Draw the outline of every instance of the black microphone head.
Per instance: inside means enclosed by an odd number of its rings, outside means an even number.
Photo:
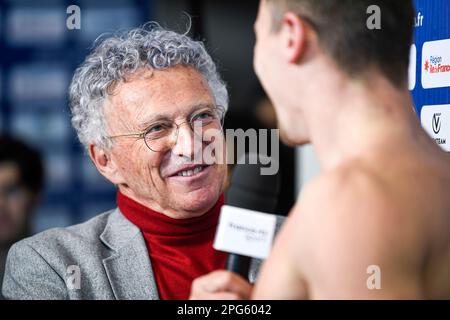
[[[262,212],[269,213],[275,213],[280,185],[280,177],[279,173],[272,175],[265,175],[261,174],[261,168],[268,166],[263,164],[271,163],[273,167],[273,162],[278,160],[260,155],[247,153],[239,159],[232,175],[230,186],[225,196],[225,204],[233,206]],[[258,159],[260,161],[254,161]],[[250,164],[256,162],[256,164]]]

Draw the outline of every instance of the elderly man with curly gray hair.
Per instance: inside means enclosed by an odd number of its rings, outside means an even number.
[[[192,40],[188,36],[168,31],[153,23],[100,41],[74,74],[70,88],[70,103],[73,125],[81,141],[99,172],[117,187],[117,208],[102,214],[80,225],[49,230],[15,244],[9,252],[3,287],[4,297],[11,299],[186,299],[190,296],[192,280],[214,271],[219,272],[214,298],[248,298],[252,285],[236,275],[223,270],[226,258],[225,253],[214,250],[212,244],[223,199],[223,193],[226,177],[226,165],[223,161],[205,162],[192,160],[203,159],[203,148],[214,141],[206,136],[209,129],[219,131],[223,141],[222,122],[228,103],[227,90],[203,44]],[[202,289],[191,297],[208,297]],[[219,158],[225,151],[219,148],[212,154]]]

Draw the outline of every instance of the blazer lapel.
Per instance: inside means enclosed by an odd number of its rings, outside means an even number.
[[[116,299],[124,300],[128,299],[139,300],[155,300],[159,299],[158,293],[146,245],[140,230],[123,216],[118,208],[111,215],[103,232],[100,237],[103,243],[113,251],[112,255],[103,260],[103,264]]]

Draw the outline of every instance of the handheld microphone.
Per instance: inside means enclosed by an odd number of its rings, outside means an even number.
[[[232,175],[230,186],[225,196],[225,204],[222,208],[219,224],[214,245],[215,249],[230,253],[227,260],[226,269],[236,273],[247,279],[249,271],[251,258],[265,259],[271,249],[276,221],[275,216],[269,213],[274,213],[276,207],[280,181],[279,175],[261,175],[261,169],[265,167],[260,163],[268,163],[275,160],[264,156],[253,154],[247,154],[239,159]],[[260,161],[254,161],[258,156]],[[252,162],[258,162],[255,164],[249,164]]]

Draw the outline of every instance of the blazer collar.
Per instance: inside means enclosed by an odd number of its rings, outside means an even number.
[[[158,292],[152,269],[147,247],[139,229],[122,215],[119,209],[115,209],[108,219],[105,227],[100,236],[100,240],[109,248],[113,251],[111,255],[103,260],[103,264],[114,294],[116,299],[155,300],[159,299]]]

